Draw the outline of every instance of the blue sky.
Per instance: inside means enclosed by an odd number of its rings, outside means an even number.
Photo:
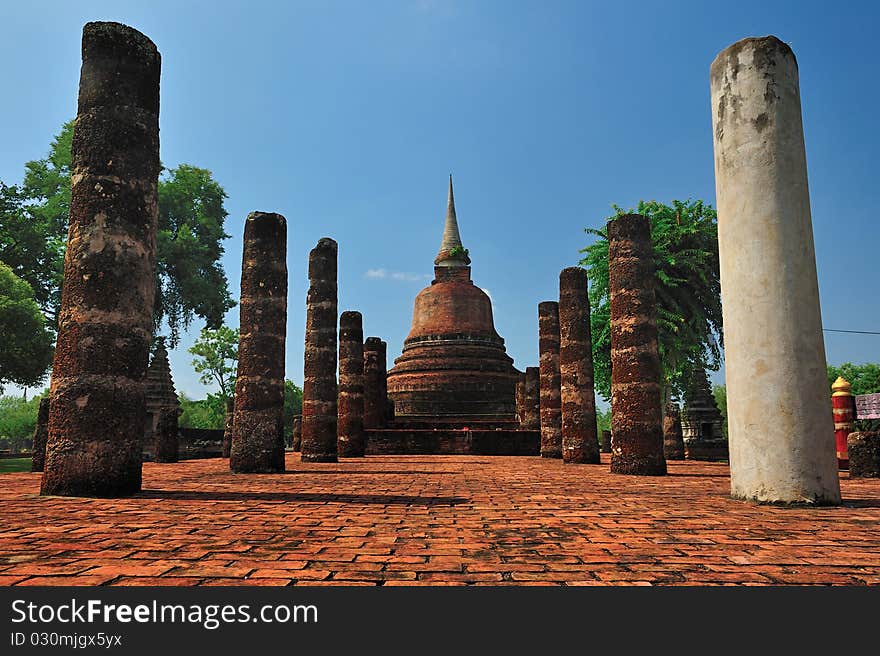
[[[301,385],[308,250],[324,235],[339,241],[340,308],[363,311],[366,333],[389,341],[389,359],[398,356],[409,328],[414,296],[428,283],[443,227],[448,172],[455,175],[456,203],[463,242],[470,249],[474,281],[492,295],[497,328],[519,368],[537,364],[537,302],[557,297],[559,269],[578,263],[578,250],[589,242],[582,228],[601,225],[613,202],[628,208],[642,199],[702,198],[715,205],[708,71],[715,54],[741,37],[774,34],[790,44],[798,56],[824,327],[880,331],[880,308],[875,291],[880,243],[874,213],[878,140],[876,126],[878,53],[873,46],[880,4],[864,2],[466,2],[459,0],[410,0],[357,2],[8,2],[0,2],[0,61],[2,65],[0,180],[19,182],[25,161],[43,156],[61,124],[75,115],[82,25],[89,20],[117,20],[150,35],[162,54],[161,157],[166,166],[189,163],[210,169],[229,194],[225,267],[237,298],[243,221],[249,210],[277,211],[287,216],[289,284],[287,376]],[[831,363],[880,361],[880,336],[825,333],[827,356]],[[198,383],[186,351],[199,325],[170,357],[177,388],[196,398],[211,390]],[[226,322],[238,326],[237,307]]]

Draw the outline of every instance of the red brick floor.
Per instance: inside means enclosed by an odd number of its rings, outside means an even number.
[[[330,465],[305,464],[289,453],[284,475],[232,475],[223,459],[144,465],[144,492],[132,498],[112,500],[39,497],[39,473],[0,475],[0,585],[378,585],[829,584],[879,584],[880,576],[880,480],[842,480],[844,507],[791,510],[729,500],[727,465],[704,463],[670,463],[670,476],[659,478],[615,476],[602,466],[575,465],[529,457],[377,456]]]

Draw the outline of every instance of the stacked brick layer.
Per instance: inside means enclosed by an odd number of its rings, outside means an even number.
[[[0,539],[0,585],[336,586],[453,585],[760,585],[783,584],[880,585],[880,532],[869,529],[880,524],[880,486],[877,479],[852,479],[842,473],[843,506],[836,508],[781,508],[742,503],[729,498],[728,466],[716,463],[670,462],[670,477],[623,477],[610,474],[606,455],[601,466],[568,467],[536,457],[412,456],[375,456],[334,465],[302,463],[289,454],[287,468],[299,475],[236,476],[221,459],[190,461],[185,466],[144,463],[144,492],[133,499],[84,500],[35,497],[40,474],[1,474],[0,501],[5,513]]]

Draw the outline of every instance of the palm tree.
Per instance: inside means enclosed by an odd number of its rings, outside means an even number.
[[[702,201],[673,201],[670,205],[641,201],[634,212],[649,217],[654,257],[659,349],[664,375],[664,405],[674,397],[680,397],[690,371],[696,367],[717,369],[721,359],[721,334],[722,324],[716,211]],[[608,240],[604,229],[587,228],[586,232],[599,238],[580,252],[585,254],[580,264],[587,268],[590,285],[591,320],[596,388],[606,399],[610,398],[611,376],[610,349],[610,303],[608,273]],[[614,205],[616,214],[607,221],[627,212]]]

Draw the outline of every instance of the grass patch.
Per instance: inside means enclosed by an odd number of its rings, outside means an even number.
[[[0,474],[18,472],[27,472],[31,471],[31,465],[32,461],[30,457],[25,457],[23,458],[0,458]]]

